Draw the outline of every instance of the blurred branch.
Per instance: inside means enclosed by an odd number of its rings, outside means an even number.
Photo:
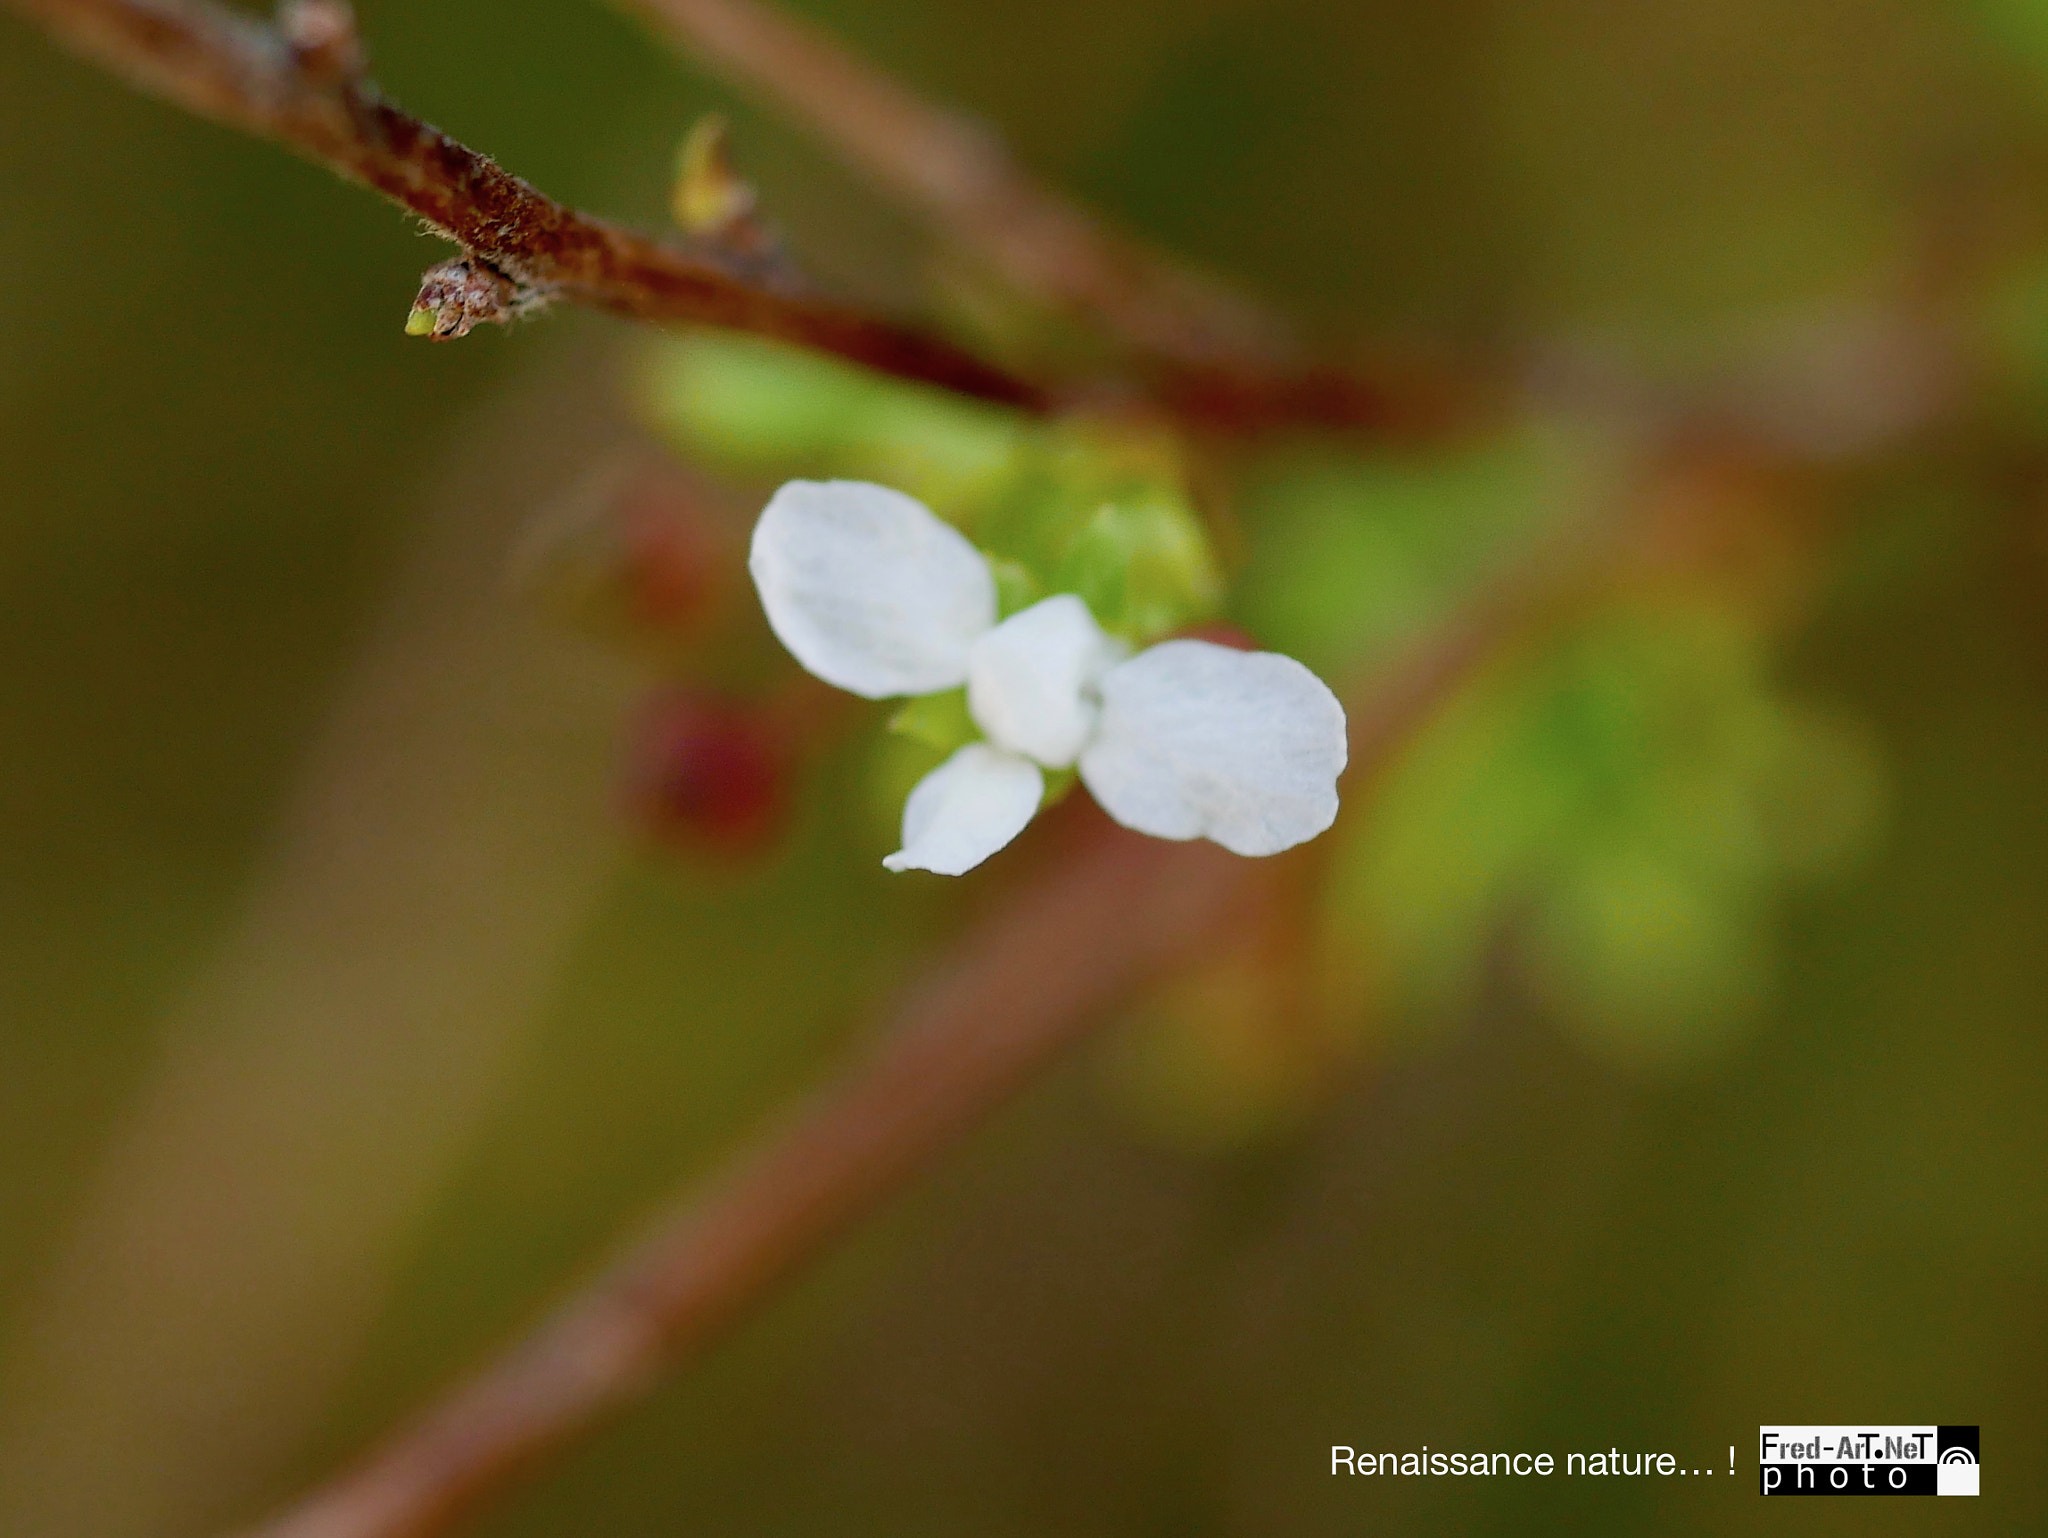
[[[1295,350],[1284,324],[1250,302],[1146,247],[1107,229],[1085,210],[1033,178],[985,126],[928,102],[809,25],[760,0],[618,0],[704,64],[805,122],[852,166],[938,225],[953,242],[983,258],[1029,296],[1092,319],[1129,348],[1185,366],[1267,373],[1291,364]]]
[[[1029,173],[996,135],[979,122],[927,101],[815,28],[762,0],[615,0],[699,62],[808,125],[831,150],[1037,301],[1087,320],[1152,368],[1152,384],[1168,405],[1185,415],[1242,428],[1288,423],[1349,427],[1428,426],[1451,406],[1445,382],[1371,377],[1305,363],[1285,321],[1244,296],[1117,230]]]
[[[451,338],[482,322],[500,322],[559,297],[646,321],[703,323],[751,332],[827,352],[885,373],[981,398],[1025,406],[1044,406],[1045,393],[925,333],[765,284],[711,250],[685,252],[559,204],[491,160],[387,102],[363,74],[363,57],[348,7],[339,0],[293,0],[272,26],[210,0],[4,0],[77,50],[143,89],[220,123],[277,141],[396,202],[463,247],[466,256],[427,273],[410,330]]]
[[[263,1532],[264,1538],[410,1538],[440,1532],[536,1457],[636,1395],[680,1355],[701,1347],[777,1282],[980,1122],[1041,1064],[1086,1029],[1112,1000],[1216,924],[1238,891],[1243,864],[1212,846],[1164,844],[1101,825],[1085,850],[1062,860],[969,936],[956,955],[914,995],[878,1051],[840,1083],[824,1090],[706,1191],[685,1200],[641,1245],[497,1363],[464,1385],[359,1467]]]
[[[487,1501],[548,1452],[581,1436],[719,1335],[780,1282],[967,1135],[1049,1062],[1089,1033],[1121,997],[1206,943],[1253,899],[1258,866],[1204,843],[1171,843],[1132,835],[1078,806],[1063,829],[1076,847],[1049,850],[1043,872],[977,926],[908,999],[892,1028],[864,1062],[814,1096],[707,1188],[684,1196],[641,1243],[528,1336],[343,1475],[249,1538],[431,1538]],[[1481,595],[1379,677],[1352,711],[1347,795],[1358,797],[1432,711],[1499,643],[1577,587],[1606,550],[1588,538]]]

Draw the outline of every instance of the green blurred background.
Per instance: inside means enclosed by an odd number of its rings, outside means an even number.
[[[726,1346],[483,1522],[488,1534],[1212,1534],[2040,1531],[2048,1501],[2048,193],[2048,6],[1722,0],[1666,8],[1601,3],[842,0],[804,8],[878,63],[998,124],[1029,162],[1152,237],[1282,300],[1321,346],[1496,362],[1518,382],[1499,420],[1408,449],[1294,440],[1226,457],[1228,614],[1340,682],[1357,683],[1562,520],[1636,500],[1713,531],[1504,648],[1284,880],[1271,924],[1148,998]],[[765,698],[785,675],[743,611],[707,642],[621,651],[530,600],[516,556],[664,432],[695,458],[683,484],[733,525],[780,474],[872,463],[896,442],[745,441],[715,409],[748,355],[673,349],[580,313],[434,348],[400,334],[413,277],[443,249],[326,174],[134,95],[0,20],[0,971],[0,1531],[36,1538],[199,1535],[278,1503],[531,1316],[653,1201],[822,1074],[1005,874],[1001,861],[955,886],[879,872],[901,770],[858,714],[796,769],[788,828],[737,853],[655,836],[627,793],[635,720],[679,678]],[[601,4],[362,4],[378,78],[404,103],[570,202],[658,225],[677,138],[705,110],[730,111],[741,162],[807,266],[847,293],[897,307],[932,302],[927,240],[794,131],[672,60]],[[1981,1423],[1987,1495],[1962,1511],[1883,1503],[1756,1508],[1749,1442],[1759,1422]],[[1668,1451],[1716,1480],[1332,1480],[1329,1445],[1399,1450]],[[1645,420],[1676,399],[1727,435],[1667,457]],[[816,380],[770,359],[792,401]],[[941,438],[950,408],[902,406]]]

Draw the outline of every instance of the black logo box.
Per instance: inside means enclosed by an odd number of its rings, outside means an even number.
[[[1759,1488],[1763,1495],[1937,1495],[1937,1467],[1942,1455],[1952,1449],[1966,1449],[1972,1462],[1979,1462],[1981,1428],[1974,1426],[1937,1426],[1936,1462],[1908,1464],[1858,1463],[1804,1464],[1782,1463],[1760,1465]]]

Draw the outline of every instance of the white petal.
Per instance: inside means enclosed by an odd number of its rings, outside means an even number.
[[[1080,777],[1111,817],[1136,831],[1172,840],[1206,837],[1241,855],[1270,855],[1316,836],[1333,822],[1338,805],[1335,782],[1347,759],[1344,713],[1332,692],[1304,666],[1279,654],[1242,652],[1201,641],[1181,640],[1159,644],[1111,670],[1101,681],[1102,713],[1096,737],[1080,758]]]
[[[974,719],[995,743],[1055,768],[1071,765],[1094,729],[1099,709],[1096,686],[1102,673],[1121,658],[1121,648],[1096,623],[1082,598],[1061,594],[1041,601],[1008,618],[975,642],[968,659],[968,701]]]
[[[870,483],[792,481],[777,491],[758,520],[748,562],[773,632],[805,668],[827,682],[869,698],[929,693],[958,686],[965,680],[968,647],[996,622],[996,593],[988,563],[967,539],[912,497]]]
[[[1010,842],[1026,825],[1039,807],[1044,787],[1042,772],[1029,759],[977,742],[961,748],[914,787],[904,808],[903,849],[885,858],[884,864],[889,870],[922,869],[946,875],[961,875]]]

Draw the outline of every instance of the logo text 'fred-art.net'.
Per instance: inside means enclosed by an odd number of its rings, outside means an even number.
[[[1979,1433],[1978,1426],[1841,1426],[1763,1426],[1759,1438],[1760,1492],[1764,1495],[1978,1495]]]

